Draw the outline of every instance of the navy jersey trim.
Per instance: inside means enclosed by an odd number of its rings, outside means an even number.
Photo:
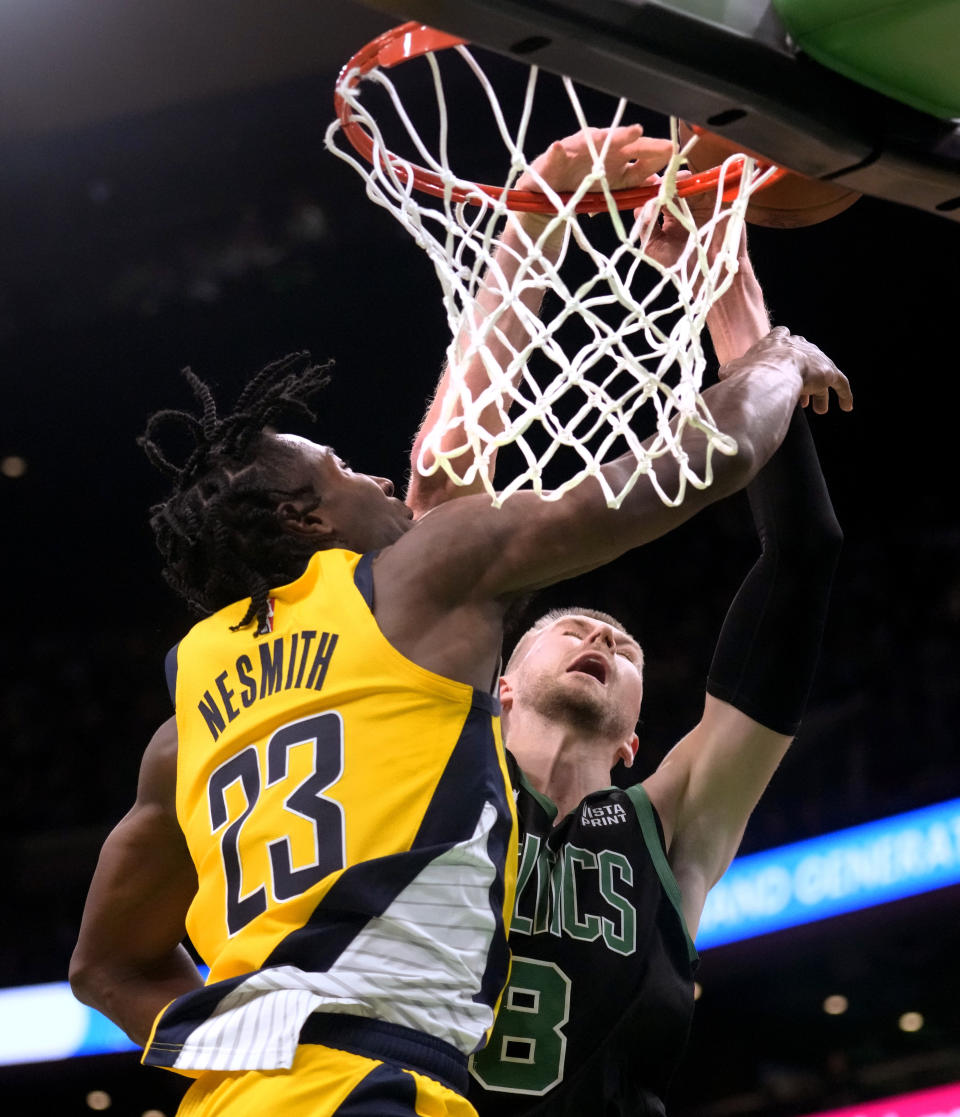
[[[487,692],[474,688],[471,702],[472,708],[480,711],[489,717],[500,717],[502,710],[499,698]]]
[[[433,1078],[457,1093],[466,1094],[469,1084],[467,1058],[454,1046],[436,1037],[399,1025],[377,1020],[320,1011],[309,1015],[300,1032],[299,1043],[318,1044],[370,1058],[387,1061]]]
[[[354,583],[371,613],[374,611],[374,587],[372,567],[373,562],[380,552],[376,550],[363,554],[356,566],[354,574]]]
[[[700,959],[683,914],[681,892],[666,855],[653,805],[644,787],[640,783],[624,789],[634,806],[649,855],[667,896],[678,915],[687,945],[688,956],[691,963],[695,963]]]
[[[381,915],[404,889],[439,855],[459,843],[468,840],[476,829],[484,803],[494,800],[499,819],[490,836],[493,863],[503,865],[512,824],[504,783],[497,759],[489,717],[479,708],[471,708],[409,851],[363,862],[346,869],[321,900],[308,921],[281,941],[263,963],[263,968],[289,964],[320,972],[328,970],[371,919]],[[498,931],[491,948],[480,991],[503,987],[509,963],[502,918],[503,880],[498,877],[490,888],[495,910]]]
[[[371,613],[374,614],[374,586],[372,565],[381,551],[375,550],[364,554],[357,564],[354,574],[354,584]],[[474,688],[472,700],[473,706],[494,717],[499,717],[501,713],[501,704],[497,695]]]
[[[171,703],[175,706],[176,687],[177,675],[177,655],[179,646],[179,642],[167,652],[164,663],[164,668],[166,681]]]
[[[172,1001],[163,1012],[155,1030],[155,1037],[145,1050],[141,1060],[144,1065],[168,1068],[174,1068],[182,1048],[200,1021],[208,1019],[214,1015],[218,1006],[225,997],[248,978],[248,974],[239,976],[201,987]],[[162,1032],[163,1039],[155,1038]]]
[[[338,1117],[412,1117],[416,1113],[417,1089],[416,1080],[404,1070],[389,1063],[380,1063],[355,1086],[337,1108]],[[365,1056],[365,1052],[354,1052]]]

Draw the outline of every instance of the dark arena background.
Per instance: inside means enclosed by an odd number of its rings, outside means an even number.
[[[248,375],[275,357],[300,348],[337,362],[315,437],[333,443],[359,469],[404,481],[409,444],[442,362],[448,335],[431,266],[401,228],[366,199],[359,177],[323,149],[337,70],[358,47],[397,20],[346,0],[140,0],[15,0],[0,8],[0,477],[6,598],[0,742],[5,897],[0,959],[2,990],[63,982],[101,840],[132,802],[140,754],[156,725],[170,714],[161,665],[191,618],[161,580],[146,513],[162,488],[135,442],[152,410],[189,400],[179,369],[188,363],[230,400]],[[818,343],[851,378],[856,410],[812,419],[845,540],[816,686],[802,732],[748,826],[744,855],[960,798],[960,640],[957,336],[960,224],[868,195],[840,216],[807,230],[752,230],[751,251],[774,320]],[[796,1117],[960,1082],[960,884],[704,949],[693,1037],[671,1098],[673,1117]],[[586,602],[621,616],[644,642],[648,664],[639,779],[698,717],[714,637],[755,547],[745,501],[734,497],[660,541],[536,603]],[[103,1108],[118,1117],[172,1114],[187,1080],[140,1066],[133,1052],[45,1060],[4,1056],[0,1084],[7,1113],[71,1116]],[[0,1000],[0,1058],[38,1021]],[[960,862],[960,811],[954,812],[940,860]]]

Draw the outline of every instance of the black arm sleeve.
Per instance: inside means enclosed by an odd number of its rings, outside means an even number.
[[[762,548],[761,555],[744,580],[725,618],[708,676],[707,691],[775,732],[794,736],[803,717],[819,654],[833,576],[843,537],[831,503],[805,415],[798,406],[783,444],[746,489]]]

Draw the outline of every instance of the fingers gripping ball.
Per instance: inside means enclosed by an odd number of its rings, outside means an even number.
[[[746,212],[746,218],[749,224],[775,228],[799,228],[822,222],[848,209],[861,195],[832,182],[810,178],[791,172],[782,179],[757,191],[753,196]],[[731,154],[742,151],[747,154],[757,155],[734,142],[709,132],[703,132],[687,157],[690,171],[697,172],[719,165]],[[682,121],[679,130],[680,145],[684,146],[693,134],[693,129]]]

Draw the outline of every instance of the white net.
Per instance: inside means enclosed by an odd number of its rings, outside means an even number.
[[[344,70],[337,88],[350,122],[368,136],[368,164],[343,139],[342,118],[330,125],[325,144],[364,176],[368,197],[390,211],[427,253],[439,279],[451,335],[447,356],[451,388],[444,398],[442,416],[422,446],[417,467],[426,477],[441,468],[457,485],[483,486],[497,505],[520,489],[532,489],[544,499],[555,499],[590,476],[598,479],[610,507],[617,507],[640,478],[646,476],[665,504],[680,504],[688,484],[704,489],[712,481],[712,453],[735,454],[737,444],[717,427],[701,395],[706,359],[701,339],[709,309],[728,288],[737,269],[738,248],[749,197],[774,171],[733,156],[723,165],[710,213],[700,206],[697,221],[677,187],[685,153],[677,143],[677,120],[670,121],[675,150],[653,198],[636,215],[621,212],[603,170],[611,132],[592,133],[575,83],[563,78],[562,87],[577,124],[587,137],[594,166],[571,196],[558,195],[532,164],[528,135],[540,74],[531,66],[517,121],[510,128],[496,89],[468,46],[457,45],[442,53],[458,55],[482,92],[507,164],[500,188],[481,187],[450,167],[451,104],[437,52],[423,55],[436,98],[428,124],[416,127],[393,78],[382,68]],[[518,198],[509,191],[520,175],[535,182],[554,209],[531,233],[510,213]],[[659,212],[670,212],[687,233],[679,258],[667,267],[646,251]],[[682,449],[683,434],[693,426],[709,441],[702,474],[695,471]],[[633,469],[614,490],[600,466],[626,453],[633,457]],[[498,489],[493,476],[503,448],[511,446],[510,479]],[[670,492],[657,477],[657,465],[666,455],[678,462]],[[601,127],[611,129],[622,123],[628,102],[620,100]],[[586,199],[601,206],[599,215],[584,217],[575,208]],[[502,234],[508,220],[517,234],[509,244]],[[431,195],[416,188],[426,169]],[[376,86],[377,109],[366,104]]]

